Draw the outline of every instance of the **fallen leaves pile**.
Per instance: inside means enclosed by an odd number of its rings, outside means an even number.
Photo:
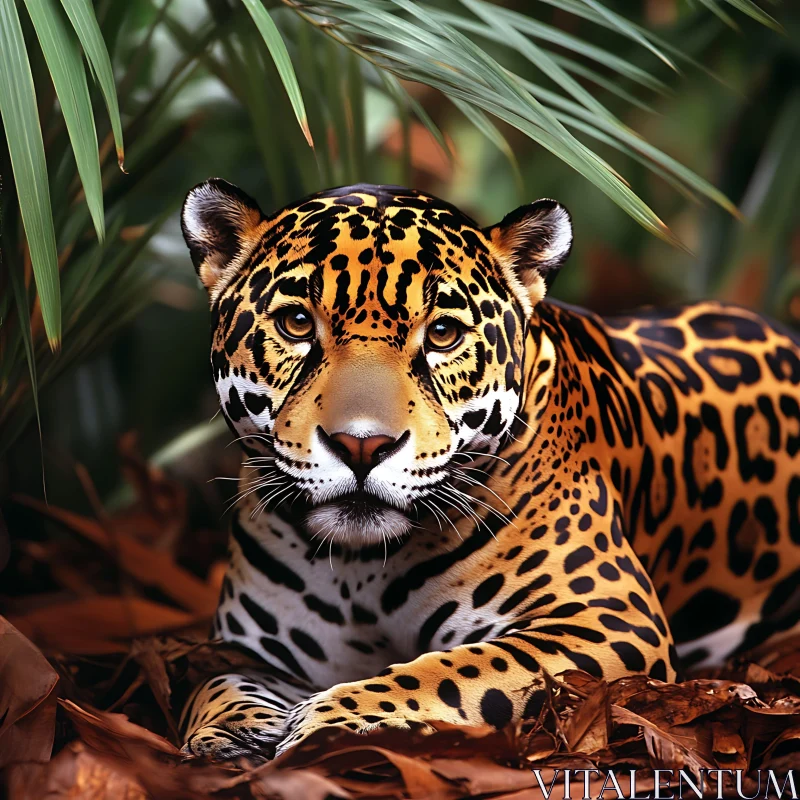
[[[757,769],[771,769],[780,775],[800,761],[800,638],[680,684],[666,684],[640,676],[605,683],[577,670],[547,677],[548,696],[538,719],[500,731],[440,725],[433,735],[387,729],[365,738],[342,729],[319,733],[273,762],[258,767],[244,762],[220,765],[181,756],[176,720],[191,687],[208,675],[255,665],[248,655],[228,645],[204,639],[217,597],[224,565],[219,558],[198,566],[196,549],[189,555],[185,543],[200,540],[188,530],[186,493],[180,485],[137,459],[129,442],[127,473],[137,493],[137,504],[119,514],[107,515],[98,504],[96,518],[84,517],[22,497],[15,501],[50,520],[59,533],[42,542],[22,541],[27,559],[45,562],[59,590],[15,598],[0,625],[0,763],[7,795],[15,800],[182,798],[276,798],[318,800],[325,798],[491,798],[505,800],[545,797],[552,783],[552,797],[562,797],[564,769],[588,771],[573,776],[574,795],[617,796],[602,769],[626,776],[634,768],[639,797],[653,789],[653,769],[685,770],[689,776],[716,769],[744,770],[740,791],[753,796]],[[723,784],[724,796],[736,796],[733,784]]]

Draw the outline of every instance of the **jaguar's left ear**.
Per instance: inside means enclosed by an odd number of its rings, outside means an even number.
[[[553,200],[541,199],[523,206],[510,213],[499,223],[483,230],[484,234],[489,238],[509,282],[527,311],[543,298],[547,290],[552,284],[560,268],[568,257],[572,246],[573,232],[571,216],[565,207]]]

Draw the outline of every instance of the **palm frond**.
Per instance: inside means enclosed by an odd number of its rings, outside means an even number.
[[[481,128],[497,144],[496,130],[486,127],[486,112],[519,129],[583,175],[648,230],[674,244],[680,243],[657,216],[618,173],[574,135],[573,130],[591,136],[601,132],[660,175],[684,192],[696,192],[733,213],[738,213],[730,200],[701,177],[642,140],[619,120],[572,75],[587,75],[586,68],[578,61],[549,51],[547,45],[558,45],[601,63],[625,77],[655,90],[664,90],[664,83],[636,65],[521,13],[483,0],[460,0],[470,16],[409,0],[282,0],[296,13],[379,69],[402,79],[426,84],[441,91],[462,109],[480,111]],[[547,4],[590,21],[636,43],[676,70],[674,50],[641,27],[607,8],[600,0],[541,0]],[[476,44],[474,36],[521,55],[555,84],[559,92],[547,91],[505,69],[500,62]],[[737,8],[754,7],[748,0],[735,0]]]
[[[308,125],[308,120],[298,82],[287,50],[280,33],[266,8],[257,0],[242,0],[253,20],[270,53],[289,97],[297,119],[309,146],[313,147],[313,141]]]
[[[101,90],[110,119],[119,165],[122,169],[124,162],[124,150],[122,128],[113,72],[107,48],[90,0],[62,0],[62,4],[73,26]]]
[[[20,212],[27,237],[31,262],[39,296],[46,333],[51,349],[58,349],[61,337],[61,309],[58,264],[44,146],[37,108],[36,93],[21,24],[14,0],[0,0],[0,110],[15,182]]]

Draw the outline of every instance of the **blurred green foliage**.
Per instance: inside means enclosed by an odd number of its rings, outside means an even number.
[[[609,313],[639,305],[714,296],[744,303],[796,324],[800,316],[800,12],[790,2],[772,8],[784,32],[776,31],[716,0],[607,0],[604,7],[639,27],[621,31],[624,22],[598,19],[597,4],[573,0],[507,1],[495,7],[524,15],[539,27],[548,60],[536,64],[535,54],[474,14],[477,3],[425,3],[506,69],[529,83],[538,98],[583,143],[622,174],[635,192],[692,251],[689,255],[661,241],[621,211],[606,194],[533,139],[528,123],[488,117],[493,107],[476,77],[471,98],[460,97],[458,80],[433,89],[374,69],[362,56],[386,61],[400,77],[414,78],[414,61],[399,32],[395,42],[378,44],[352,2],[289,2],[271,11],[292,59],[316,149],[309,149],[274,62],[246,7],[236,0],[100,0],[95,9],[115,74],[126,151],[124,175],[116,166],[108,117],[97,116],[106,236],[98,241],[40,49],[28,48],[40,106],[61,272],[63,347],[58,356],[50,352],[37,309],[18,211],[11,192],[3,192],[3,264],[18,264],[31,316],[40,405],[42,456],[33,414],[23,325],[16,324],[8,274],[0,281],[0,452],[8,445],[0,470],[0,495],[13,490],[41,492],[43,459],[51,501],[71,506],[81,503],[74,462],[85,463],[105,497],[119,485],[115,444],[121,431],[136,429],[145,453],[157,453],[190,428],[204,432],[217,407],[207,365],[208,313],[180,236],[176,209],[189,187],[214,174],[240,184],[268,210],[326,186],[361,181],[412,185],[441,195],[488,225],[522,202],[550,195],[572,210],[577,238],[573,256],[555,288],[555,296]],[[335,6],[347,7],[347,24],[325,27],[318,14]],[[712,185],[742,210],[744,222],[701,195],[716,197]],[[375,2],[386,14],[399,15],[398,4]],[[8,152],[0,153],[2,175],[10,175]],[[679,75],[652,48],[679,63]],[[416,20],[420,30],[432,35],[430,20]],[[182,448],[173,446],[163,458],[174,459]],[[719,19],[722,10],[740,30]]]

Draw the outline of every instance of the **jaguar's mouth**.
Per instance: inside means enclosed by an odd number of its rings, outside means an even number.
[[[401,510],[369,492],[359,489],[315,507],[307,514],[305,522],[309,532],[316,537],[328,537],[340,543],[353,542],[366,543],[380,541],[390,538],[398,538],[406,534],[411,526],[408,516]]]

